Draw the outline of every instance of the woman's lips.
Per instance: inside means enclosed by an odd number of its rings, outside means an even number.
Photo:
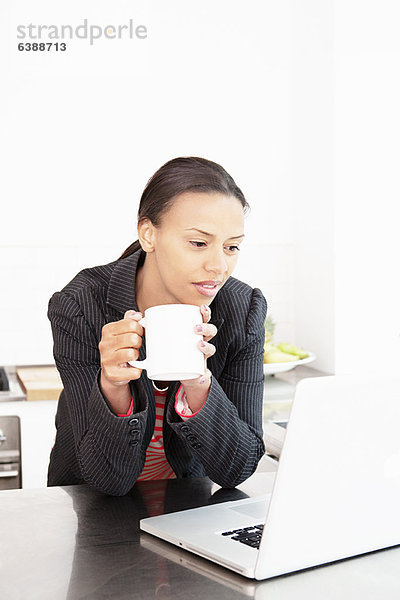
[[[219,281],[201,281],[203,282],[198,282],[194,283],[194,285],[199,293],[204,296],[211,297],[215,296],[218,291],[219,287],[221,286],[221,282]]]

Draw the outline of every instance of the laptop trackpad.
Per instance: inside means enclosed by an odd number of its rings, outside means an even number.
[[[265,519],[269,502],[269,497],[268,500],[264,499],[259,501],[243,504],[236,507],[230,507],[230,510],[244,514],[263,522]]]

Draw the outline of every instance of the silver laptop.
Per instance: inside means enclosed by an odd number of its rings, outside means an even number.
[[[399,434],[400,412],[400,377],[329,376],[302,380],[297,386],[284,444],[272,493],[265,496],[218,504],[142,519],[139,526],[145,531],[250,578],[264,579],[400,544],[400,438]]]

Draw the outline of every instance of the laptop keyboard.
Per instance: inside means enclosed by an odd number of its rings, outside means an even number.
[[[264,526],[263,524],[258,524],[260,525],[256,525],[224,532],[220,535],[229,536],[232,540],[241,542],[251,547],[258,549],[259,547]]]

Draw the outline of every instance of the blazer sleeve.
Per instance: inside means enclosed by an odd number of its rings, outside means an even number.
[[[245,340],[238,352],[225,366],[218,380],[212,375],[210,391],[206,402],[199,412],[184,423],[172,422],[173,419],[170,412],[170,424],[177,433],[187,441],[200,460],[210,478],[223,487],[234,487],[249,477],[255,470],[265,450],[263,439],[262,420],[263,391],[264,385],[263,364],[265,331],[264,324],[266,313],[266,302],[260,290],[254,288],[246,321],[246,331]]]
[[[51,324],[54,342],[54,358],[64,386],[64,400],[67,406],[77,459],[83,480],[103,492],[113,495],[123,495],[130,490],[140,473],[143,461],[142,448],[148,408],[145,394],[138,392],[138,386],[131,385],[131,391],[135,397],[135,407],[136,413],[127,417],[118,417],[111,409],[99,386],[100,366],[100,355],[98,347],[98,335],[89,324],[75,298],[64,292],[56,292],[50,300],[48,314]],[[65,454],[71,451],[70,447],[64,449]],[[58,423],[58,430],[63,427],[63,423]]]

